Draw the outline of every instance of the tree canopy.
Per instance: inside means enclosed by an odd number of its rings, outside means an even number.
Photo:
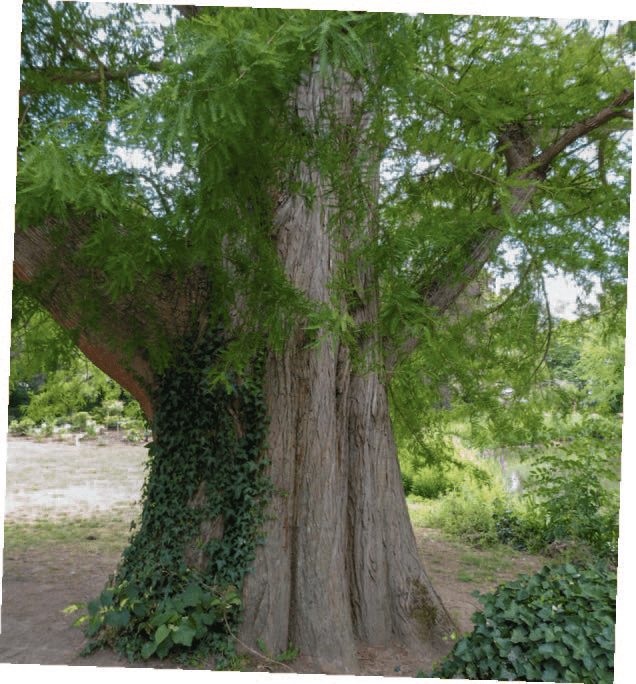
[[[549,267],[573,274],[586,287],[600,277],[604,287],[624,286],[627,267],[631,117],[633,72],[625,62],[624,38],[600,24],[500,17],[205,8],[190,22],[168,7],[175,20],[163,27],[151,25],[143,8],[120,4],[106,18],[95,18],[83,3],[24,2],[16,220],[18,241],[22,228],[47,222],[65,236],[70,221],[81,238],[74,258],[84,274],[99,268],[104,285],[99,295],[86,289],[75,303],[81,326],[99,327],[105,292],[111,302],[134,300],[141,290],[155,293],[162,276],[183,280],[197,264],[207,271],[212,318],[231,323],[234,336],[227,363],[240,368],[263,340],[281,345],[295,320],[303,320],[309,333],[336,333],[355,347],[375,326],[384,342],[381,358],[390,367],[419,344],[430,345],[437,332],[434,311],[444,311],[486,262],[497,275],[516,268],[521,280],[509,299],[535,295]],[[289,285],[276,257],[270,214],[285,193],[299,192],[308,199],[316,189],[294,187],[293,167],[301,160],[314,160],[327,172],[340,208],[331,221],[349,223],[350,238],[334,289],[351,301],[363,296],[350,273],[370,266],[381,287],[380,319],[356,324],[348,311],[308,299]],[[374,113],[366,131],[365,155],[352,154],[363,142],[347,140],[344,130],[315,131],[285,106],[288,97],[315,55],[323,72],[342,67],[364,86],[365,107]],[[153,363],[165,364],[170,348],[162,343],[156,311],[137,312],[143,340],[154,327],[154,343],[148,351]],[[379,204],[369,197],[366,176],[380,165],[383,180]],[[506,248],[518,248],[517,264],[506,263]],[[123,150],[138,156],[134,169]],[[48,290],[51,274],[39,280]],[[203,300],[191,292],[199,311]]]

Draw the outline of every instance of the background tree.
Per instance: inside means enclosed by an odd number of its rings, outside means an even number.
[[[615,282],[626,277],[629,153],[633,76],[622,60],[620,39],[577,21],[565,29],[553,22],[507,18],[178,7],[182,17],[163,31],[145,26],[139,7],[119,5],[107,19],[94,19],[82,4],[24,2],[14,276],[68,329],[85,355],[138,399],[154,431],[142,519],[113,586],[92,609],[92,627],[132,656],[221,643],[209,639],[201,588],[239,587],[243,606],[241,641],[252,646],[261,637],[271,653],[282,652],[291,641],[323,671],[356,671],[356,644],[434,644],[452,625],[421,564],[406,508],[390,420],[387,387],[413,352],[439,359],[451,307],[487,263],[503,272],[503,245],[519,246],[521,285],[499,309],[502,316],[521,310],[549,265],[576,274],[583,283],[596,276]],[[117,151],[123,147],[143,153],[151,166],[138,171],[128,168]],[[262,474],[274,484],[266,521],[254,513],[264,496]],[[226,591],[216,604],[221,624],[234,601]],[[258,536],[248,521],[262,522],[265,540],[251,553]],[[263,404],[268,408],[269,444],[264,444]],[[391,183],[380,186],[380,166],[392,173]],[[173,625],[164,599],[181,618]],[[179,171],[168,178],[166,164]]]

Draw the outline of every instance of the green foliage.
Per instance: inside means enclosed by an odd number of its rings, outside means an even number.
[[[516,549],[542,553],[554,541],[565,542],[574,548],[581,546],[585,556],[617,563],[618,533],[618,482],[620,475],[620,424],[616,418],[597,416],[577,417],[568,416],[567,420],[560,419],[545,427],[545,434],[561,446],[538,446],[520,451],[522,463],[514,468],[524,472],[521,496],[511,494],[505,489],[501,469],[492,458],[478,465],[486,477],[475,479],[477,464],[471,461],[469,470],[424,466],[412,471],[406,452],[400,453],[405,492],[428,498],[439,496],[424,513],[425,524],[467,541],[481,544],[505,543]],[[510,450],[502,452],[508,458],[514,453]]]
[[[36,424],[46,422],[49,426],[58,418],[86,431],[85,421],[91,418],[106,426],[109,413],[121,413],[146,425],[147,421],[137,401],[80,353],[75,344],[73,335],[54,321],[50,313],[26,296],[18,281],[14,290],[11,351],[9,419],[17,421],[23,414]],[[91,414],[77,419],[77,411]]]
[[[81,411],[76,414],[73,417],[72,425],[73,429],[77,429],[81,431],[85,432],[87,428],[87,422],[90,418],[90,414],[85,411]]]
[[[300,188],[294,176],[300,158],[324,169],[325,175],[339,175],[343,160],[350,157],[350,146],[338,143],[339,130],[323,138],[288,108],[289,94],[300,83],[316,54],[326,80],[340,66],[367,78],[371,29],[377,33],[384,24],[381,16],[351,12],[220,8],[213,12],[203,11],[196,21],[182,22],[165,30],[161,72],[142,92],[123,99],[119,90],[129,82],[125,77],[109,79],[107,105],[100,114],[115,125],[96,133],[97,142],[85,130],[78,136],[73,119],[49,122],[50,127],[21,138],[16,222],[22,228],[40,223],[46,216],[88,222],[92,232],[76,256],[83,267],[104,272],[107,294],[113,301],[137,294],[137,282],[151,282],[168,268],[178,279],[191,270],[194,261],[205,267],[214,285],[213,318],[231,325],[229,314],[240,300],[241,321],[234,320],[234,335],[224,352],[235,371],[244,367],[262,342],[256,328],[276,347],[286,341],[293,323],[313,315],[328,324],[333,310],[308,302],[286,279],[274,246],[272,182],[277,182],[277,192],[313,194],[314,188]],[[75,15],[81,37],[101,55],[107,47],[111,68],[125,74],[126,68],[117,62],[132,59],[135,73],[143,73],[152,37],[144,28],[129,41],[112,29],[121,22],[138,23],[138,12],[122,10],[103,22],[108,47],[93,32],[102,25],[88,20],[82,12]],[[184,171],[166,188],[160,174],[149,182],[145,172],[132,172],[108,151],[120,146],[136,151],[141,145],[157,164],[178,164]],[[66,25],[62,38],[53,42],[47,56],[57,65],[61,58],[56,50],[60,42],[80,59],[68,28],[69,16],[60,8],[45,10],[32,0],[25,23],[31,31],[42,13]],[[146,345],[145,330],[130,344],[146,347],[152,366],[161,369],[170,361],[170,350],[159,344]],[[83,297],[81,327],[98,326],[99,301],[88,288]],[[29,86],[40,74],[35,58],[25,61],[23,80]],[[29,285],[33,297],[47,292],[45,281]],[[43,106],[53,94],[37,90],[37,104]],[[35,53],[46,50],[45,43],[31,47],[31,37],[25,43]],[[362,184],[348,180],[349,197]],[[69,108],[79,103],[71,98]]]
[[[290,642],[287,651],[276,656],[272,657],[270,655],[263,639],[259,638],[257,642],[258,647],[268,660],[281,663],[293,659],[299,655],[299,649]]]
[[[580,402],[584,398],[586,404],[594,407],[595,411],[602,413],[616,413],[622,411],[622,400],[624,392],[625,342],[626,328],[626,305],[623,292],[614,291],[602,297],[600,306],[587,315],[574,322],[561,322],[551,343],[547,364],[555,380],[562,382],[566,381],[575,385],[583,395],[575,398]]]
[[[539,553],[545,550],[546,545],[554,541],[555,537],[550,529],[546,529],[544,521],[538,520],[536,515],[528,514],[525,509],[518,507],[509,507],[503,512],[494,511],[492,516],[494,524],[494,531],[498,541],[517,550]]]
[[[617,560],[618,528],[618,491],[609,489],[608,484],[619,480],[620,446],[608,443],[600,447],[598,440],[583,434],[558,448],[542,451],[531,458],[532,468],[524,490],[524,496],[528,501],[528,508],[533,511],[533,515],[554,538],[560,540],[573,538],[585,542],[601,557]]]
[[[50,424],[58,417],[69,417],[78,412],[86,413],[86,409],[92,410],[103,402],[119,396],[124,391],[103,372],[83,357],[76,357],[67,369],[63,367],[47,375],[46,381],[37,393],[30,393],[30,402],[24,414],[37,423],[44,421]],[[131,395],[125,393],[131,401]]]
[[[162,27],[144,21],[141,7],[119,3],[108,17],[95,19],[82,3],[23,2],[20,135],[16,219],[19,229],[40,224],[45,217],[80,221],[91,229],[77,256],[78,265],[104,274],[104,292],[114,300],[139,295],[138,284],[155,282],[157,273],[171,272],[179,279],[196,264],[204,265],[214,283],[214,315],[230,326],[229,311],[242,311],[225,353],[228,366],[239,372],[261,343],[257,330],[279,349],[299,320],[318,333],[331,331],[355,350],[358,336],[377,331],[396,344],[412,335],[424,340],[433,369],[445,350],[432,323],[438,316],[425,302],[434,284],[462,276],[474,243],[495,228],[523,253],[518,266],[524,286],[514,290],[519,304],[536,298],[543,270],[549,264],[591,283],[594,273],[613,283],[626,277],[630,150],[618,120],[581,141],[586,153],[604,145],[604,180],[598,177],[591,154],[562,154],[534,197],[532,213],[511,216],[512,191],[521,181],[508,175],[497,136],[510,125],[522,128],[536,148],[548,146],[551,133],[593,114],[634,80],[623,60],[624,36],[600,35],[582,20],[564,28],[553,21],[496,17],[205,7],[196,19]],[[381,316],[359,328],[352,311],[308,301],[289,284],[276,253],[273,215],[279,201],[294,194],[310,203],[318,188],[298,183],[299,163],[322,172],[324,200],[331,210],[329,227],[342,263],[332,283],[334,300],[357,301],[357,276],[370,266],[381,291]],[[335,91],[322,102],[321,122],[304,120],[289,106],[290,96],[315,63],[327,88],[338,88],[336,73],[343,68],[364,94],[359,114],[370,113],[367,131],[335,125]],[[536,311],[528,310],[511,334],[519,344],[538,347]],[[87,288],[80,306],[84,327],[99,324],[99,300]],[[369,203],[369,185],[381,159],[387,168],[379,211]],[[470,360],[471,350],[458,333],[447,348],[451,363]],[[154,161],[156,169],[133,170],[122,161],[121,148]],[[153,367],[170,363],[170,350],[160,344],[146,345]],[[46,279],[28,286],[32,296],[48,292]],[[502,275],[508,268],[498,253],[493,268]],[[147,343],[147,329],[131,345]],[[170,165],[180,170],[177,175],[163,172]]]
[[[473,470],[468,470],[455,476],[453,490],[438,500],[435,504],[425,515],[425,525],[439,529],[448,534],[481,546],[488,546],[497,542],[494,515],[502,511],[510,498],[499,478],[482,468],[482,477],[476,478]]]
[[[434,670],[431,677],[534,681],[581,682],[588,684],[609,684],[613,683],[617,580],[616,572],[602,565],[584,568],[567,564],[561,567],[545,566],[541,572],[531,576],[520,575],[518,580],[501,586],[494,592],[478,597],[485,608],[471,616],[476,628],[457,643],[448,658]]]
[[[413,474],[406,468],[402,468],[402,478],[405,496],[413,495],[422,499],[435,499],[445,494],[453,487],[453,483],[446,472],[440,467],[422,467]]]
[[[21,281],[15,280],[13,289],[12,306],[10,371],[9,384],[10,394],[29,384],[30,391],[35,391],[39,383],[34,381],[40,379],[62,367],[68,367],[79,357],[74,336],[69,330],[59,325],[51,314],[29,296],[25,285]]]
[[[16,434],[25,435],[30,434],[35,426],[35,421],[28,417],[24,417],[21,421],[12,421],[10,425],[10,431]]]
[[[153,30],[137,6],[119,2],[110,18],[94,19],[83,4],[24,0],[23,17],[16,230],[46,224],[59,246],[78,225],[87,231],[72,265],[89,274],[77,304],[80,328],[99,328],[104,298],[143,305],[161,273],[180,280],[195,267],[205,270],[212,285],[211,320],[224,322],[229,337],[204,359],[179,361],[160,332],[151,326],[125,341],[124,351],[145,348],[151,368],[167,373],[154,429],[162,431],[151,449],[143,519],[113,583],[92,615],[94,632],[132,657],[187,649],[226,648],[225,616],[232,622],[236,606],[222,598],[229,586],[239,587],[256,536],[253,515],[262,492],[257,458],[265,426],[257,388],[240,384],[236,374],[250,376],[253,358],[263,345],[280,350],[299,321],[307,329],[309,345],[328,332],[354,350],[381,339],[374,356],[380,371],[388,353],[399,358],[390,384],[405,484],[431,494],[455,483],[441,418],[436,425],[432,409],[445,386],[471,423],[473,444],[531,444],[551,436],[543,418],[547,403],[572,403],[569,391],[524,404],[540,376],[553,326],[537,303],[548,267],[575,274],[580,285],[590,286],[598,275],[608,290],[622,286],[627,276],[631,152],[626,121],[616,118],[559,154],[535,189],[531,210],[515,214],[515,190],[529,182],[506,170],[504,132],[521,136],[533,154],[550,147],[556,132],[597,113],[634,81],[622,55],[634,27],[628,24],[621,35],[600,35],[582,20],[564,28],[554,21],[501,17],[231,8],[205,8],[197,19]],[[330,303],[310,301],[292,286],[280,263],[276,211],[287,200],[322,201],[332,243],[329,259],[341,264],[331,284]],[[518,274],[520,283],[499,299],[487,292],[480,306],[449,309],[433,295],[466,284],[477,247],[495,252],[494,234],[521,255],[512,267],[498,250],[491,260],[492,275]],[[495,538],[495,489],[470,480],[467,497],[452,491],[447,508],[456,532]],[[617,410],[619,342],[610,349],[611,374],[602,373],[598,339],[575,362],[565,353],[560,365],[594,379],[591,398]],[[212,517],[228,511],[224,540],[207,545],[212,566],[199,577],[183,568],[183,537],[194,534],[202,516]],[[82,389],[61,373],[30,410],[38,418],[85,407],[74,403]],[[341,67],[363,93],[359,116],[369,115],[369,127],[342,126],[335,117]],[[319,112],[305,119],[288,103],[314,64],[328,92]],[[207,483],[207,511],[191,512],[185,504],[199,483],[213,472],[219,479]],[[49,295],[55,267],[23,288],[27,300]],[[357,324],[358,301],[379,296],[378,319]],[[218,601],[185,606],[183,595],[193,583]],[[576,481],[585,502],[598,490],[598,472]],[[121,148],[154,162],[156,168],[130,169]],[[386,163],[379,207],[371,191],[379,162]],[[320,184],[299,184],[299,168],[322,172]],[[219,609],[202,637],[196,615]],[[140,595],[150,614],[138,617],[130,607]],[[229,416],[247,410],[244,436]],[[565,455],[568,467],[585,466],[583,453]],[[417,341],[412,364],[400,354],[412,339]],[[549,520],[569,525],[561,502]],[[511,386],[515,400],[500,401],[500,389]],[[30,377],[44,371],[36,364],[19,372]],[[168,611],[171,616],[159,625],[146,624]]]
[[[173,368],[163,375],[155,396],[159,406],[152,425],[156,440],[149,447],[148,471],[142,494],[143,511],[138,527],[133,523],[133,532],[117,572],[101,596],[89,605],[89,636],[98,639],[92,648],[108,644],[134,661],[153,656],[198,657],[213,653],[220,668],[233,653],[233,642],[229,635],[236,627],[240,612],[239,592],[261,538],[259,530],[268,500],[269,484],[261,475],[265,463],[261,456],[267,429],[266,412],[257,367],[251,384],[239,383],[235,377],[227,376],[227,389],[209,382],[206,371],[215,362],[224,343],[224,329],[219,326],[194,347],[194,337],[186,340]],[[215,520],[223,519],[221,538],[202,539],[201,523]],[[205,559],[203,569],[188,559],[188,544]]]

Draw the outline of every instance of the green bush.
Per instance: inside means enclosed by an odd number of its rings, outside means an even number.
[[[89,413],[83,411],[79,412],[72,417],[72,428],[80,431],[85,432],[87,426],[87,422],[91,417]]]
[[[111,430],[112,430],[116,429],[118,425],[121,421],[120,420],[117,416],[108,416],[105,422],[106,427]]]
[[[498,541],[519,551],[528,551],[534,553],[540,552],[555,539],[548,529],[533,516],[529,516],[522,511],[508,509],[503,512],[493,512],[493,518],[495,531]]]
[[[99,425],[105,425],[108,413],[107,410],[104,406],[95,406],[91,411],[91,419],[95,421]]]
[[[591,414],[584,417],[578,434],[588,436],[602,441],[609,440],[620,440],[622,433],[622,420],[614,416],[607,416],[595,414]]]
[[[618,447],[610,444],[600,447],[597,440],[584,434],[576,437],[570,442],[558,448],[537,453],[531,460],[532,466],[523,495],[534,516],[555,539],[574,539],[587,543],[598,556],[609,555],[611,561],[616,553],[618,538],[618,493],[607,488],[606,482],[616,481],[620,453]]]
[[[15,434],[26,435],[31,433],[35,427],[35,421],[28,417],[26,417],[18,422],[13,420],[10,426],[10,431]]]
[[[445,494],[453,488],[453,483],[447,472],[444,472],[441,467],[424,467],[414,473],[408,472],[402,472],[402,478],[406,497],[411,494],[419,497],[423,499],[434,499]]]
[[[615,573],[601,564],[586,569],[567,564],[560,567],[545,566],[540,572],[532,576],[520,575],[518,580],[501,586],[494,592],[478,597],[485,608],[471,616],[476,628],[457,643],[448,658],[434,669],[430,677],[529,681],[582,682],[589,684],[613,684],[617,578]]]
[[[494,515],[503,511],[510,502],[510,498],[502,484],[495,480],[485,483],[476,481],[468,471],[463,477],[463,482],[439,501],[426,515],[425,525],[439,529],[448,534],[482,546],[488,546],[498,542]]]
[[[120,416],[123,414],[124,406],[123,401],[117,400],[111,400],[113,401],[106,402],[105,406],[110,416]]]
[[[22,382],[12,383],[11,382],[9,392],[8,415],[9,422],[18,421],[23,415],[30,401],[29,394],[29,384]]]
[[[452,441],[439,431],[423,430],[417,440],[412,440],[410,444],[402,445],[399,450],[399,459],[405,496],[413,495],[425,499],[436,499],[445,495],[454,490],[461,490],[466,480],[471,480],[479,484],[488,484],[493,478],[494,472],[466,457],[466,450],[460,447],[458,452]]]

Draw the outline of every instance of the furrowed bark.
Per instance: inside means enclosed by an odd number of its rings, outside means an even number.
[[[378,340],[372,337],[361,341],[362,368],[354,365],[350,348],[326,338],[318,349],[308,349],[301,325],[283,353],[268,352],[265,370],[265,392],[270,418],[268,474],[276,487],[265,526],[266,536],[243,587],[244,618],[239,639],[253,649],[262,638],[271,654],[284,653],[290,642],[312,661],[316,672],[356,673],[358,645],[387,645],[394,641],[418,650],[430,661],[430,649],[453,625],[423,568],[406,506],[388,406],[385,378],[369,370]],[[153,331],[161,331],[175,344],[192,326],[191,308],[200,313],[195,324],[205,329],[205,301],[213,296],[203,270],[192,269],[180,289],[171,274],[160,274],[153,289],[140,282],[134,298],[113,304],[104,290],[105,278],[97,269],[86,273],[72,261],[92,226],[79,221],[69,223],[65,247],[54,247],[49,234],[55,223],[15,230],[15,276],[29,283],[52,267],[49,293],[42,293],[42,302],[67,327],[83,326],[82,317],[73,315],[73,303],[81,301],[83,283],[90,282],[101,295],[102,330],[83,330],[79,346],[92,361],[138,398],[149,419],[154,411],[146,387],[152,387],[155,372],[144,349],[135,348],[126,366],[122,343],[135,339],[135,329],[148,330],[147,345],[153,344]],[[358,323],[378,321],[378,291],[371,271],[362,269],[355,286],[362,295],[354,307],[344,296],[333,303],[331,284],[344,257],[336,247],[337,237],[355,240],[346,225],[330,226],[336,197],[318,170],[301,161],[298,181],[312,185],[316,192],[312,207],[298,195],[282,199],[275,216],[278,255],[290,281],[312,300],[341,307]],[[511,187],[513,216],[526,209],[554,157],[574,140],[615,117],[625,118],[626,93],[599,114],[569,128],[561,138],[536,156],[532,140],[514,125],[501,132],[499,143],[508,163],[508,173],[528,182],[524,187]],[[333,121],[350,128],[354,139],[363,147],[365,120],[353,116],[363,99],[358,86],[343,73],[320,74],[317,64],[294,96],[298,114],[311,128],[328,127]],[[497,227],[487,227],[467,248],[463,276],[442,281],[421,292],[423,300],[443,314],[478,274],[504,236]],[[198,15],[197,6],[181,6],[179,10],[185,18]],[[409,353],[409,344],[398,352]]]
[[[271,511],[277,517],[266,524],[267,536],[244,587],[245,618],[240,640],[252,647],[260,636],[271,652],[282,652],[290,642],[312,658],[316,672],[344,673],[357,671],[356,650],[357,644],[391,644],[394,640],[426,653],[426,644],[452,630],[452,622],[423,570],[407,510],[391,426],[386,390],[375,373],[354,371],[347,348],[341,344],[334,350],[329,339],[317,350],[306,350],[301,330],[296,341],[281,357],[271,356],[265,385],[271,419],[270,478],[290,496],[275,496]],[[311,210],[297,197],[289,198],[277,211],[280,258],[291,281],[314,300],[329,302],[329,284],[342,257],[330,243],[328,197],[321,175],[301,164],[303,182],[311,182],[317,192]],[[320,109],[328,96],[316,70],[298,93],[298,112],[313,125],[320,122]],[[355,321],[372,320],[379,310],[370,272],[362,272],[357,284],[369,302],[355,309]],[[337,93],[336,120],[352,124],[352,102],[361,96],[346,80]],[[421,617],[423,607],[428,620],[413,620],[413,610]],[[367,341],[369,363],[372,344]]]

